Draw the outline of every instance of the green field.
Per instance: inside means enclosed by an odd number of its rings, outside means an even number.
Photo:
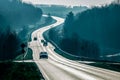
[[[29,62],[31,63],[25,63],[11,62],[0,62],[0,80],[44,80],[44,79],[38,68],[35,63]]]

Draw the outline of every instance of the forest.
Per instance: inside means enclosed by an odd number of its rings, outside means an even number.
[[[47,5],[42,5],[38,4],[35,6],[42,9],[44,14],[46,14],[50,13],[51,15],[60,17],[65,18],[66,17],[66,13],[67,14],[71,11],[75,14],[79,12],[80,12],[84,11],[88,9],[86,6],[72,6],[74,7],[71,6],[67,7],[69,6],[61,5],[49,5],[51,6]]]
[[[14,59],[17,55],[21,54],[21,47],[20,45],[25,41],[23,41],[27,35],[26,32],[27,34],[27,29],[28,25],[30,25],[36,23],[39,19],[40,21],[40,19],[42,15],[42,10],[39,8],[37,8],[30,4],[23,3],[19,0],[0,0],[0,60],[5,60]]]
[[[81,14],[81,12],[75,15],[73,12],[69,12],[66,17],[64,24],[60,26],[49,31],[49,36],[51,36],[50,39],[51,39],[62,49],[71,54],[77,55],[80,56],[88,57],[94,59],[100,59],[101,56],[112,55],[119,52],[120,50],[120,36],[119,38],[120,30],[120,5],[118,4],[109,4],[111,5],[107,5],[100,7],[93,7],[84,11]],[[53,36],[55,37],[52,37]],[[116,59],[117,61],[117,58]]]

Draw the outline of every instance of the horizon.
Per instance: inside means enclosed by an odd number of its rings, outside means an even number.
[[[36,4],[40,4],[41,6],[41,4],[46,5],[59,5],[72,6],[88,6],[86,7],[99,6],[109,4],[115,0],[73,0],[75,1],[71,0],[62,0],[58,2],[57,0],[22,0],[22,2],[30,3],[36,5]]]

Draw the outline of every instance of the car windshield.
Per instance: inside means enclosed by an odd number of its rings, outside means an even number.
[[[47,52],[42,52],[39,54],[47,54]]]

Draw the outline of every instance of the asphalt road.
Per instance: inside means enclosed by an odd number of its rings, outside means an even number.
[[[69,60],[61,56],[54,52],[54,46],[52,46],[49,42],[48,45],[49,46],[45,47],[43,46],[43,42],[42,44],[41,41],[43,38],[42,33],[43,35],[43,32],[51,28],[52,27],[54,27],[64,22],[64,19],[57,17],[53,16],[53,18],[57,20],[57,22],[51,25],[47,26],[44,27],[37,30],[33,32],[31,36],[32,40],[29,44],[29,46],[33,51],[33,59],[38,66],[46,80],[120,80],[120,73],[118,72],[113,71],[105,69],[95,67],[83,64],[75,61]],[[47,59],[39,59],[39,53],[41,52],[44,51],[48,52],[48,54],[49,58]],[[37,39],[35,42],[34,37],[37,37]]]

